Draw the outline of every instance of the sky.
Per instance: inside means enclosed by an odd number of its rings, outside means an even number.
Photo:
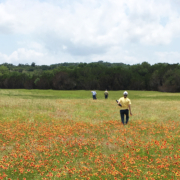
[[[145,62],[152,64],[161,63],[167,63],[172,64],[179,63],[180,59],[180,0],[0,0],[0,64],[5,63],[10,63],[15,65],[22,64],[30,64],[34,62],[38,65],[47,65],[68,62],[84,62],[88,63],[101,61],[113,63],[138,64]]]

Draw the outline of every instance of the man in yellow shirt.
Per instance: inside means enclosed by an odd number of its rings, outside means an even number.
[[[130,110],[130,115],[132,115],[131,108],[131,101],[128,97],[127,99],[128,93],[126,90],[123,94],[124,96],[125,97],[121,97],[118,101],[118,105],[119,105],[121,106],[120,113],[122,123],[125,124],[127,124],[129,119],[129,112]],[[126,123],[124,121],[124,115],[126,115]]]

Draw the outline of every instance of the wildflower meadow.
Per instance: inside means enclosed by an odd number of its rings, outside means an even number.
[[[109,91],[109,97],[106,101],[103,95],[103,91],[97,91],[97,100],[92,100],[92,95],[90,91],[64,91],[42,90],[1,90],[0,91],[0,179],[7,180],[54,180],[58,179],[67,180],[124,180],[155,180],[159,179],[176,180],[180,180],[180,93],[169,93],[137,91],[128,91],[132,104],[132,115],[128,124],[124,126],[121,124],[119,110],[115,100],[122,97],[122,91]]]

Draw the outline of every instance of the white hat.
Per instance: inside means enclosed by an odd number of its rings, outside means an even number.
[[[128,92],[126,91],[124,91],[123,95],[128,95]]]

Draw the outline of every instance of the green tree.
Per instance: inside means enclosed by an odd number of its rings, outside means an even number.
[[[34,61],[33,63],[32,61],[31,66],[34,67],[36,66]]]
[[[36,78],[34,82],[35,85],[37,85],[37,84],[40,80],[40,78]]]
[[[0,67],[0,76],[4,75],[5,74],[9,73],[9,70],[6,66],[2,65]]]

